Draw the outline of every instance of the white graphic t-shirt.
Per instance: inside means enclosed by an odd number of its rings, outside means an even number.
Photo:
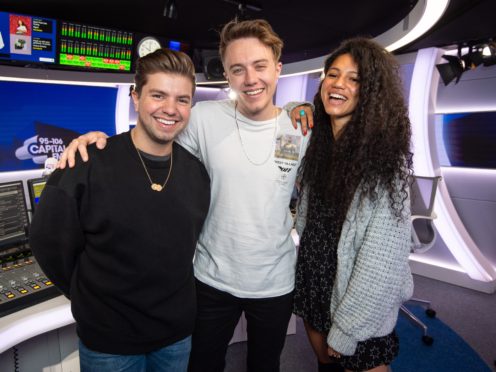
[[[179,137],[178,142],[195,155],[204,163],[211,179],[212,198],[209,213],[198,242],[194,265],[196,278],[215,288],[243,298],[260,298],[278,296],[288,293],[293,290],[296,258],[296,250],[290,234],[293,223],[289,207],[298,168],[307,146],[309,136],[303,136],[300,129],[294,129],[286,112],[282,111],[275,119],[260,122],[250,120],[237,111],[237,124],[234,115],[234,102],[230,100],[198,102],[193,109],[189,125]]]

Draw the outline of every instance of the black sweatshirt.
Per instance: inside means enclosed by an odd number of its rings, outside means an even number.
[[[110,354],[140,354],[153,351],[176,342],[192,334],[196,312],[196,305],[192,262],[197,240],[208,211],[210,200],[210,180],[205,168],[197,159],[178,144],[173,144],[173,167],[169,181],[162,192],[153,191],[128,132],[110,138],[104,151],[92,146],[88,147],[90,159],[86,164],[79,159],[75,168],[55,171],[49,179],[33,219],[30,232],[30,243],[35,256],[45,273],[70,300],[80,339],[89,349]],[[168,173],[170,162],[156,162],[143,158],[153,181],[162,185]]]

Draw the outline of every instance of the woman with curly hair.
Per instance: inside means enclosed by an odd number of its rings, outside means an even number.
[[[303,318],[310,342],[318,358],[319,371],[385,371],[398,352],[398,339],[394,331],[400,305],[412,295],[413,283],[408,263],[411,234],[408,182],[412,169],[412,154],[410,150],[411,129],[405,105],[397,66],[392,56],[380,46],[367,38],[354,38],[343,42],[325,61],[325,75],[315,96],[315,123],[309,145],[300,172],[300,197],[296,226],[301,238],[297,265],[294,312]]]

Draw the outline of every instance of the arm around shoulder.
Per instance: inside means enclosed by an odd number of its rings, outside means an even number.
[[[86,162],[89,159],[87,150],[87,146],[91,144],[96,143],[97,148],[101,149],[105,148],[107,141],[108,137],[106,133],[99,131],[92,131],[80,136],[77,138],[72,140],[68,146],[66,147],[59,160],[58,164],[58,168],[63,169],[68,165],[71,168],[75,166],[75,162],[76,156],[79,153],[81,157],[82,161]]]
[[[201,160],[201,156],[199,138],[199,127],[200,116],[199,112],[198,103],[192,108],[190,118],[188,124],[184,130],[180,133],[176,140],[177,142],[189,152]]]
[[[306,106],[310,107],[312,111],[315,111],[315,108],[312,102],[306,101],[290,101],[283,106],[283,109],[289,114],[295,109],[301,106]]]
[[[306,135],[309,129],[313,128],[313,114],[315,109],[314,105],[310,102],[288,102],[284,107],[287,113],[290,118],[294,128],[297,129],[299,125],[303,135]]]

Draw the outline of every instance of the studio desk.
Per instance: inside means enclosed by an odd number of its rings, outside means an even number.
[[[3,263],[0,267],[0,354],[11,347],[40,334],[59,328],[74,322],[70,309],[70,301],[60,294],[53,284],[44,274],[35,259],[32,255],[28,255]]]

